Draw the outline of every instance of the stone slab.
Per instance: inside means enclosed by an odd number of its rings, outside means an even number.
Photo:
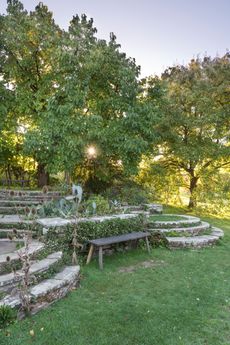
[[[216,228],[215,227],[210,235],[197,236],[193,237],[166,237],[167,240],[169,244],[169,247],[176,248],[188,248],[192,247],[199,248],[211,245],[216,243],[218,239],[219,239],[224,236],[223,230]]]
[[[31,288],[30,293],[32,297],[36,299],[39,298],[43,297],[50,293],[52,291],[60,289],[67,284],[70,284],[77,280],[79,274],[80,268],[79,266],[68,266],[70,267],[65,267],[63,271],[55,275],[52,279],[48,279],[35,286]]]
[[[4,254],[0,255],[0,267],[1,265],[1,264],[5,264],[6,260],[6,257],[9,257],[11,261],[14,260],[19,260],[19,258],[18,253],[23,252],[24,248],[24,247],[21,248],[11,253]],[[31,244],[29,246],[29,255],[33,255],[39,251],[44,247],[44,244],[38,241],[32,240]]]
[[[59,261],[62,257],[62,252],[60,251],[56,252],[49,255],[44,259],[39,261],[37,261],[31,265],[30,270],[30,274],[35,275],[40,273],[45,272],[53,265]],[[17,273],[11,273],[3,275],[0,275],[0,288],[8,287],[7,288],[8,291],[11,285],[12,287],[16,285],[21,280],[23,276],[23,271],[19,270],[15,272]]]
[[[20,216],[16,214],[6,215],[0,214],[0,223],[3,224],[24,223],[28,224],[32,224],[32,221],[28,220],[24,220],[22,216],[21,218]]]
[[[172,228],[168,228],[164,229],[160,228],[154,229],[148,229],[148,231],[155,232],[165,233],[166,234],[170,232],[182,233],[184,232],[188,233],[195,234],[201,233],[209,229],[210,228],[210,224],[206,222],[201,222],[201,225],[193,226],[194,227]]]
[[[76,222],[75,219],[64,219],[60,217],[56,217],[54,218],[42,218],[37,220],[37,223],[46,228],[58,227],[62,227],[70,224],[74,224]],[[77,222],[101,222],[118,218],[121,219],[125,219],[134,218],[138,216],[137,214],[118,214],[120,215],[102,216],[86,218],[79,218],[78,217]]]

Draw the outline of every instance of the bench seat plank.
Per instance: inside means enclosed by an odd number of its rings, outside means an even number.
[[[148,237],[151,234],[148,232],[134,232],[130,233],[121,235],[104,238],[94,239],[96,240],[90,240],[89,243],[94,245],[97,246],[103,246],[112,244],[119,243],[127,241],[135,240]]]

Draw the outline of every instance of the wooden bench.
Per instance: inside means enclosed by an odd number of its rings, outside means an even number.
[[[137,240],[141,239],[145,239],[148,252],[150,252],[150,248],[148,238],[151,234],[148,232],[134,232],[130,233],[121,235],[104,238],[101,238],[89,241],[90,247],[88,255],[86,264],[89,264],[93,255],[94,247],[99,247],[99,265],[100,269],[103,269],[103,247],[109,245],[120,243],[124,242]]]

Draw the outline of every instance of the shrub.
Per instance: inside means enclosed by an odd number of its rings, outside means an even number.
[[[109,199],[118,201],[121,203],[126,203],[130,205],[138,205],[149,202],[148,194],[142,187],[135,183],[131,181],[127,181],[129,182],[124,183],[121,185],[114,186],[106,190],[105,194]]]
[[[108,199],[100,195],[93,195],[89,197],[89,198],[84,204],[83,206],[87,215],[91,215],[95,214],[100,215],[104,215],[110,213],[110,207]],[[95,208],[94,206],[95,204]]]
[[[144,224],[144,219],[142,216],[138,216],[138,217],[126,219],[121,219],[117,218],[100,222],[94,222],[90,221],[84,222],[79,223],[77,227],[77,241],[84,245],[90,240],[97,238],[105,237],[114,236],[122,234],[129,233],[136,231],[142,231]],[[56,244],[56,247],[60,250],[68,251],[71,247],[73,230],[73,225],[68,225],[64,230],[61,236],[57,236],[55,229],[51,229],[48,233],[47,236],[48,245],[52,245]]]
[[[2,305],[1,307],[0,305],[0,328],[3,328],[7,326],[11,323],[16,319],[16,311],[11,308],[11,307],[6,305]]]

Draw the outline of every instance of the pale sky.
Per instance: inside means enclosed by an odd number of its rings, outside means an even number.
[[[66,29],[73,15],[85,13],[94,19],[94,24],[98,30],[97,37],[108,40],[110,32],[114,32],[117,37],[117,42],[121,44],[121,48],[127,55],[136,59],[137,64],[141,65],[141,75],[142,77],[163,72],[167,67],[177,63],[184,64],[198,55],[202,56],[205,54],[213,56],[222,55],[230,48],[230,27],[229,23],[230,7],[230,0],[110,0],[44,0],[43,3],[47,5],[50,11],[52,11],[56,22],[61,27]],[[30,0],[22,0],[23,5],[28,11],[33,10],[36,5],[40,1]],[[0,0],[0,13],[5,13],[6,5],[6,0]]]

